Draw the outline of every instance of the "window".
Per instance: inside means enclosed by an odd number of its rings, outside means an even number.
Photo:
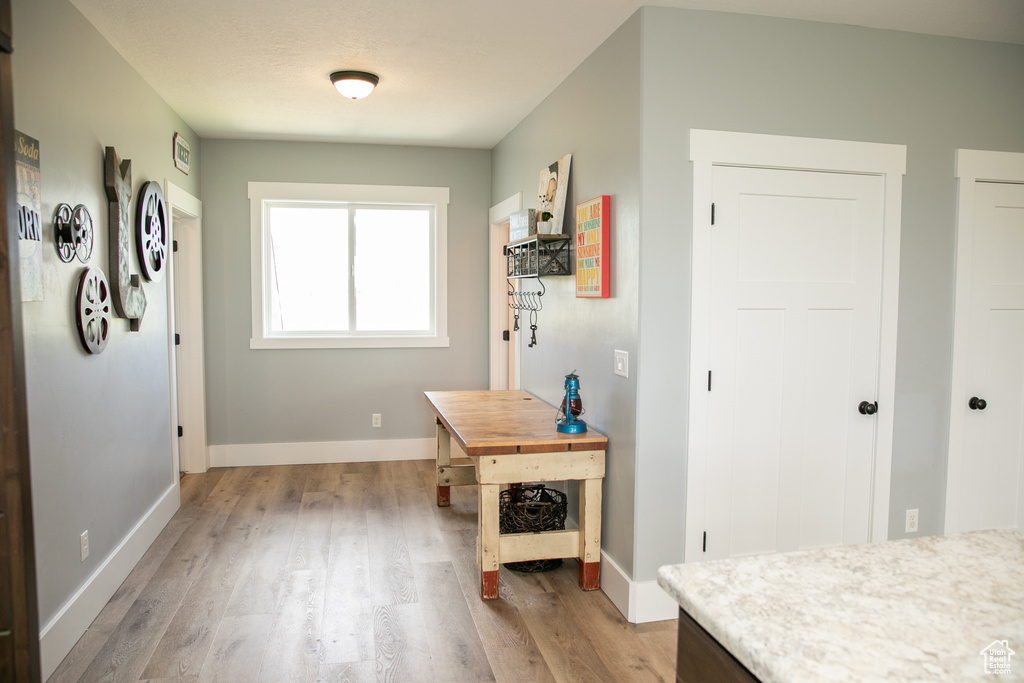
[[[252,348],[436,347],[448,345],[446,322],[446,236],[448,188],[250,182],[252,285]]]

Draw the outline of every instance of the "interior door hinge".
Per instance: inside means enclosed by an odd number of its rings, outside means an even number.
[[[715,205],[713,202],[711,205],[711,226],[715,225]]]
[[[706,553],[707,543],[707,534],[706,532],[707,531],[703,532],[703,537],[702,552]]]
[[[709,393],[712,389],[712,371],[708,370],[708,379],[707,386]]]
[[[177,425],[177,434],[180,439],[183,435],[183,429],[181,425]]]
[[[180,345],[180,335],[179,333],[175,333],[174,337],[174,341],[175,345]]]
[[[508,330],[503,330],[502,335],[502,340],[505,341],[510,341],[510,331]]]
[[[178,244],[177,240],[172,240],[172,251],[177,253],[178,249]]]

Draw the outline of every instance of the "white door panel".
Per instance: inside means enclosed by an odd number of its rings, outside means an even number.
[[[711,391],[709,395],[705,515],[707,559],[869,541],[875,418],[858,413],[860,401],[876,401],[877,391],[881,302],[884,181],[878,176],[718,166],[713,169],[713,195],[717,217],[711,234],[710,343]]]
[[[996,528],[1021,528],[1024,523],[1024,439],[1021,434],[1024,427],[1024,185],[976,183],[975,194],[966,384],[967,396],[954,396],[954,405],[963,411],[962,466],[959,473],[950,472],[954,485],[960,485],[960,530]],[[970,397],[982,398],[987,404],[984,409],[970,409]]]

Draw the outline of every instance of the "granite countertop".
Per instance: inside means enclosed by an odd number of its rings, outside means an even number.
[[[1014,531],[994,530],[695,563],[665,566],[659,570],[658,582],[691,616],[764,683],[791,683],[799,681],[1024,681],[1024,534]],[[986,675],[981,651],[997,640],[1009,642],[1011,673],[998,676]]]

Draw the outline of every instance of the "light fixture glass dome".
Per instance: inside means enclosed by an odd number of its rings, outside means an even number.
[[[331,74],[331,80],[340,94],[347,98],[354,99],[361,99],[369,95],[378,83],[379,79],[377,75],[368,72],[358,71],[338,71]]]

